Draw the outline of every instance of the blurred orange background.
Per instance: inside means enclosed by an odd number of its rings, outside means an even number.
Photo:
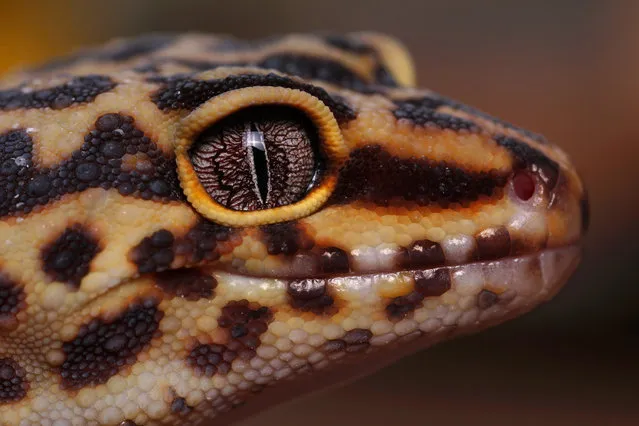
[[[43,60],[82,45],[100,42],[115,36],[132,35],[150,31],[201,31],[227,33],[250,38],[285,32],[373,30],[387,32],[403,40],[414,54],[420,84],[542,133],[568,151],[587,182],[591,194],[592,222],[582,267],[555,300],[526,316],[484,333],[449,342],[410,357],[367,378],[341,388],[282,405],[245,422],[241,426],[276,425],[428,425],[439,426],[476,425],[639,425],[639,225],[639,1],[471,1],[363,1],[327,0],[308,2],[291,0],[217,1],[182,0],[11,2],[0,0],[0,71]]]

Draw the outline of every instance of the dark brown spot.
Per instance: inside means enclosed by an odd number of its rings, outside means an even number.
[[[504,226],[498,226],[500,227],[488,228],[480,232],[475,236],[477,247],[478,256],[480,260],[491,260],[503,258],[509,255],[511,251],[511,240],[509,231]]]
[[[91,102],[99,95],[115,88],[116,84],[110,77],[98,75],[76,76],[70,81],[62,85],[50,88],[30,91],[22,87],[13,88],[0,91],[0,110],[31,109],[40,109],[44,108],[61,109],[74,105]]]
[[[8,211],[14,203],[14,199],[17,193],[29,193],[29,188],[30,174],[33,167],[32,158],[32,140],[28,133],[24,130],[13,130],[0,135],[0,213],[4,211]]]
[[[205,221],[201,221],[188,231],[186,235],[175,241],[175,252],[176,256],[185,256],[189,264],[196,264],[202,261],[210,261],[217,260],[220,256],[218,245],[230,239],[232,229],[212,222]]]
[[[445,262],[445,256],[441,247],[438,243],[427,240],[419,240],[412,243],[409,247],[403,248],[399,254],[399,263],[401,268],[408,269],[412,269],[429,267],[443,265]]]
[[[90,264],[93,259],[101,249],[97,241],[90,232],[90,231],[81,225],[77,224],[68,228],[57,238],[51,243],[43,248],[42,253],[43,268],[52,280],[66,283],[74,290],[78,289],[82,280],[87,274],[90,268]]]
[[[224,344],[198,344],[190,351],[186,362],[199,374],[210,377],[216,374],[226,375],[230,370],[232,361],[238,358],[248,361],[256,356],[255,350],[261,344],[260,337],[268,328],[268,324],[272,321],[272,312],[266,307],[252,304],[245,300],[229,302],[222,310],[222,314],[218,319],[218,325],[228,333],[228,342]]]
[[[450,276],[448,268],[430,269],[428,270],[414,272],[414,280],[415,290],[406,295],[393,298],[390,303],[386,306],[386,311],[390,319],[396,320],[405,318],[410,313],[411,313],[420,306],[425,298],[440,296],[450,289],[451,285]]]
[[[101,116],[96,120],[95,125],[96,129],[102,132],[111,132],[115,130],[120,126],[121,122],[121,118],[119,114],[109,113],[110,114],[105,114]]]
[[[0,405],[19,401],[25,397],[29,388],[29,384],[26,379],[26,371],[19,363],[12,359],[6,357],[4,358],[0,358]]]
[[[120,315],[114,319],[109,321],[97,318],[82,326],[76,337],[71,341],[63,343],[63,348],[66,358],[60,369],[61,385],[64,389],[70,389],[74,390],[105,383],[113,376],[126,367],[135,363],[138,354],[144,350],[159,332],[159,323],[164,314],[156,308],[158,303],[154,300],[149,299],[133,303]]]
[[[437,111],[438,107],[442,106],[441,102],[432,98],[424,98],[416,100],[395,101],[397,107],[393,112],[396,118],[408,120],[416,125],[426,127],[432,127],[442,129],[449,129],[455,131],[460,131],[465,130],[471,132],[479,132],[479,127],[471,121],[449,114]]]
[[[200,221],[182,237],[176,238],[168,230],[161,230],[156,232],[149,237],[144,238],[130,253],[130,258],[138,267],[139,273],[159,272],[167,270],[176,257],[184,258],[188,266],[195,265],[203,261],[216,261],[220,256],[218,244],[228,240],[232,229],[210,222]]]
[[[322,37],[325,42],[329,45],[337,48],[344,51],[361,55],[367,54],[371,54],[373,51],[372,47],[356,37],[343,35],[339,34],[327,34]]]
[[[349,353],[365,351],[370,345],[370,340],[372,337],[372,332],[365,329],[354,329],[347,332],[342,339],[338,339],[330,340],[324,344],[322,350],[327,353],[341,352],[345,351]]]
[[[328,313],[332,311],[331,307],[335,304],[332,296],[327,293],[327,285],[326,280],[320,279],[300,279],[300,280],[289,281],[287,289],[290,299],[291,306],[296,309],[306,312],[312,312],[318,314]]]
[[[155,283],[166,293],[170,295],[184,298],[191,301],[195,301],[201,299],[211,299],[213,296],[213,292],[217,285],[217,281],[214,277],[199,270],[188,268],[177,269],[156,273],[155,278]]]
[[[13,328],[16,324],[16,318],[19,311],[25,307],[25,303],[26,295],[22,287],[3,273],[0,273],[0,330],[4,328]]]
[[[494,305],[498,302],[499,298],[498,294],[488,290],[484,289],[480,291],[477,297],[477,306],[481,309],[485,309],[489,308]]]
[[[132,251],[132,260],[137,264],[139,273],[157,272],[164,271],[169,268],[175,257],[174,248],[174,238],[172,233],[164,229],[155,232],[149,237],[144,238]]]
[[[450,274],[448,268],[437,268],[439,269],[420,271],[416,271],[414,276],[415,286],[415,290],[425,297],[436,297],[440,296],[449,290],[451,286]]]
[[[177,414],[188,414],[192,409],[192,407],[191,407],[187,404],[185,399],[181,397],[177,397],[172,401],[171,406],[171,412]]]
[[[477,109],[452,99],[434,93],[425,97],[413,99],[406,99],[396,102],[399,109],[403,109],[408,119],[412,115],[416,115],[419,121],[420,111],[423,111],[422,116],[427,116],[434,113],[430,112],[444,106],[493,123],[504,128],[516,131],[528,138],[543,144],[547,143],[546,139],[541,135],[537,134],[504,121]],[[469,120],[462,126],[472,126],[471,121]]]
[[[230,364],[237,356],[236,352],[229,351],[225,345],[215,344],[200,344],[191,350],[187,359],[188,364],[199,374],[210,377],[218,373],[225,374],[230,370]]]
[[[374,74],[376,82],[379,85],[385,86],[393,88],[396,87],[400,87],[400,85],[389,69],[384,65],[380,63],[375,69]],[[384,91],[378,90],[378,92],[385,93]],[[378,88],[378,86],[375,87]]]
[[[193,110],[210,99],[228,91],[249,87],[260,86],[283,87],[305,91],[319,99],[327,105],[339,122],[345,122],[355,118],[356,114],[349,106],[333,98],[323,89],[317,86],[300,82],[287,77],[274,74],[258,75],[247,74],[230,76],[223,79],[202,81],[182,77],[166,78],[162,77],[151,80],[164,85],[151,98],[161,110]]]
[[[130,420],[125,420],[118,425],[121,426],[136,426],[138,425],[134,422]]]
[[[404,318],[410,313],[411,313],[420,306],[424,298],[424,296],[417,291],[413,291],[406,295],[393,298],[391,302],[386,307],[386,311],[389,318],[395,320]]]
[[[326,293],[326,281],[322,279],[305,279],[303,280],[298,280],[289,282],[287,290],[288,290],[289,295],[296,299],[305,300],[314,299],[323,295]]]
[[[51,168],[40,168],[32,165],[31,140],[29,134],[21,130],[0,135],[0,182],[0,216],[15,213],[29,213],[36,207],[57,200],[65,194],[80,192],[90,188],[117,189],[121,195],[160,201],[183,200],[184,196],[180,187],[174,160],[171,156],[165,155],[143,132],[136,128],[132,117],[116,114],[105,114],[96,120],[95,128],[86,135],[82,146],[61,163]],[[139,168],[127,168],[123,161],[126,155],[133,156],[137,154],[144,155],[149,161],[140,164]]]
[[[356,345],[361,344],[368,343],[372,337],[372,331],[365,329],[358,328],[349,331],[344,335],[343,339],[347,345]]]
[[[477,200],[481,196],[492,196],[506,184],[508,176],[495,171],[489,172],[476,172],[468,171],[454,165],[421,158],[402,159],[392,156],[379,145],[369,145],[353,151],[339,173],[337,185],[334,192],[329,200],[330,204],[339,204],[350,203],[358,200],[370,202],[380,205],[387,205],[394,201],[408,201],[423,205],[435,204],[446,206],[455,202],[469,202]]]
[[[284,73],[301,77],[306,79],[317,80],[321,80],[346,88],[357,91],[366,91],[370,83],[365,80],[353,71],[337,61],[308,55],[283,53],[284,54],[275,54],[267,57],[256,64],[257,66],[265,68],[275,69]]]
[[[319,253],[320,271],[327,274],[338,273],[350,272],[350,264],[348,254],[341,249],[334,247],[327,247],[321,249]]]
[[[313,240],[308,237],[298,222],[284,222],[261,227],[268,253],[272,255],[280,255],[278,254],[291,255],[295,254],[301,250],[309,250],[313,245]]]
[[[3,176],[19,176],[25,174],[25,169],[32,167],[32,140],[28,132],[19,128],[18,130],[12,130],[6,133],[0,134],[0,174]]]

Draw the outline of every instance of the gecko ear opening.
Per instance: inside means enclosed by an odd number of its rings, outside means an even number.
[[[416,83],[416,75],[414,63],[411,55],[406,47],[397,39],[385,34],[370,32],[352,33],[352,35],[372,47],[376,52],[379,58],[381,68],[389,73],[392,78],[402,87],[415,87]]]
[[[340,129],[331,111],[322,101],[306,92],[282,87],[255,86],[230,91],[210,99],[183,119],[177,132],[175,151],[178,174],[182,188],[189,202],[201,215],[214,222],[233,227],[257,226],[293,220],[314,213],[327,201],[336,186],[338,171],[348,154]]]

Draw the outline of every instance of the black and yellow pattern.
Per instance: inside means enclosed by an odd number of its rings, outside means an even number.
[[[294,35],[250,42],[206,35],[156,35],[117,41],[4,78],[0,98],[0,424],[112,425],[199,424],[233,409],[268,387],[333,368],[344,358],[379,366],[409,340],[426,346],[458,334],[478,330],[527,311],[556,292],[579,261],[578,243],[586,226],[587,200],[582,183],[565,154],[544,138],[435,93],[414,88],[414,70],[409,56],[397,41],[379,34],[357,33],[345,35]],[[246,167],[241,137],[263,125],[267,148]],[[212,150],[210,143],[237,139]],[[255,199],[236,201],[250,192]],[[225,119],[235,126],[231,137]],[[249,170],[236,180],[236,171]]]

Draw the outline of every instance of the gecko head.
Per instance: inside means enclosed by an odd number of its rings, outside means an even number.
[[[159,419],[198,422],[230,410],[274,384],[285,390],[304,382],[314,388],[376,368],[402,355],[459,334],[473,332],[524,313],[556,293],[579,262],[579,242],[587,226],[587,199],[583,185],[566,155],[546,139],[443,96],[413,87],[414,73],[409,56],[396,41],[376,34],[354,34],[346,36],[295,36],[257,45],[231,44],[244,60],[218,67],[214,59],[228,54],[229,40],[200,36],[140,40],[129,49],[147,52],[140,58],[124,55],[126,43],[109,48],[125,62],[107,65],[109,76],[74,77],[55,86],[2,95],[18,106],[0,110],[0,119],[21,125],[0,133],[4,149],[0,171],[7,194],[1,198],[0,249],[0,392],[0,403],[44,408],[27,412],[33,422],[72,417],[104,424],[152,424]],[[59,93],[47,116],[23,99],[46,99],[38,90]],[[58,95],[74,90],[94,97],[80,105],[60,103]],[[9,424],[19,423],[25,410],[10,410]]]
[[[224,229],[224,238],[216,242],[208,273],[215,278],[217,303],[226,303],[220,314],[208,303],[202,311],[191,310],[192,319],[216,317],[216,330],[200,329],[188,347],[187,363],[195,376],[212,380],[234,374],[257,387],[278,382],[297,383],[310,376],[315,386],[336,364],[349,365],[338,378],[360,373],[363,359],[369,370],[415,348],[424,347],[451,336],[476,331],[524,313],[556,293],[579,261],[579,240],[585,227],[584,192],[580,180],[564,153],[543,138],[440,95],[408,87],[378,87],[360,91],[338,88],[324,82],[295,79],[268,71],[219,68],[165,90],[157,98],[170,98],[179,87],[182,102],[189,99],[183,89],[189,85],[196,94],[208,91],[213,83],[235,87],[197,105],[180,123],[176,152],[179,178],[189,203],[209,223]],[[147,243],[135,258],[142,263],[154,255]],[[179,277],[175,271],[159,272],[159,276]],[[242,312],[230,321],[228,312]]]

